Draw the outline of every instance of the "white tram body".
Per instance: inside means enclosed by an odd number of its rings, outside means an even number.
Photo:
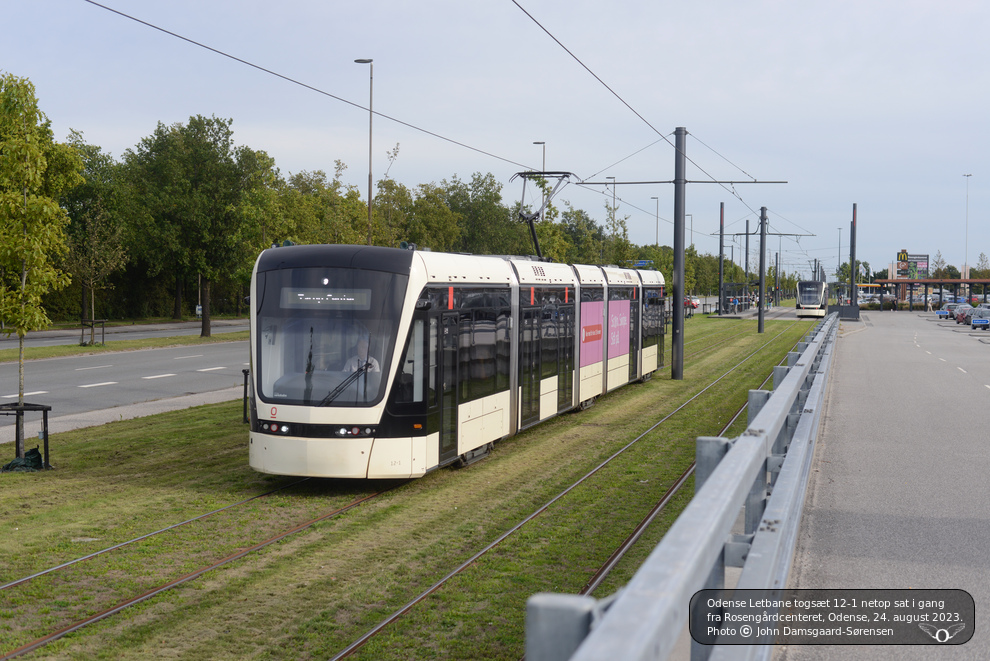
[[[590,404],[600,395],[632,381],[648,378],[662,365],[664,281],[660,272],[551,263],[526,259],[438,253],[363,246],[317,245],[273,248],[259,255],[251,281],[251,397],[250,466],[261,472],[289,475],[370,479],[418,477],[435,468],[484,456],[495,442],[563,412]]]
[[[821,318],[825,316],[827,308],[827,296],[826,283],[819,281],[801,281],[797,283],[797,302],[796,300],[797,317],[802,318],[816,317]]]

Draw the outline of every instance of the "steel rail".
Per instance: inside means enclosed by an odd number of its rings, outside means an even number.
[[[311,479],[307,477],[262,494],[256,495],[246,499],[214,510],[171,525],[166,527],[77,558],[5,584],[0,586],[0,591],[25,583],[33,579],[61,570],[79,563],[143,540],[147,539],[216,514],[273,494]]]
[[[387,627],[446,584],[451,579],[459,574],[496,547],[502,542],[545,511],[587,480],[684,408],[720,382],[775,341],[790,328],[793,324],[758,349],[741,360],[734,366],[627,444],[611,455],[590,471],[497,538],[484,547],[421,593],[364,634],[337,654],[330,658],[335,661],[348,657]]]
[[[209,565],[184,575],[174,580],[145,592],[138,596],[119,603],[114,606],[24,645],[0,657],[0,661],[6,661],[38,649],[68,634],[109,617],[129,607],[147,600],[161,593],[190,581],[204,574],[266,547],[315,524],[346,512],[366,502],[397,488],[393,487],[384,491],[374,493],[360,498],[343,507],[303,523],[247,548],[241,550]]]

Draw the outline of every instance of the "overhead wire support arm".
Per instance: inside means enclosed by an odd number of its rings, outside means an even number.
[[[688,184],[720,184],[724,185],[747,184],[787,184],[787,181],[761,181],[757,180],[737,181],[703,180],[689,180],[684,182]],[[672,184],[676,182],[672,180],[660,180],[656,181],[608,181],[604,182],[586,181],[579,182],[583,185],[641,185]]]
[[[571,177],[575,177],[574,173],[559,171],[528,171],[517,173],[510,179],[510,183],[518,177],[524,180],[523,192],[520,201],[519,219],[528,222],[533,240],[537,258],[543,260],[535,227],[535,222],[543,217],[543,213],[550,201],[556,194],[565,181]],[[557,179],[557,183],[549,195],[544,195],[542,203],[538,211],[533,213],[525,213],[525,181],[531,179],[553,179]]]

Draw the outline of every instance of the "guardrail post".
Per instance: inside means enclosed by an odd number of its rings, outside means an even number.
[[[725,551],[723,547],[716,560],[711,572],[701,589],[724,589],[725,585]],[[703,645],[691,638],[691,650],[690,657],[691,661],[707,661],[711,655],[713,648],[711,645]],[[703,616],[702,614],[708,610],[700,600],[695,605],[695,613],[692,613],[690,617],[698,618]]]
[[[755,419],[771,396],[771,392],[760,390],[749,390],[748,397],[748,424],[752,424]]]
[[[801,354],[797,352],[788,352],[787,357],[786,363],[788,367],[793,367],[797,362]]]
[[[731,447],[731,440],[720,437],[696,437],[695,479],[695,493],[697,493],[722,459],[728,452]]]
[[[790,367],[779,365],[773,367],[773,390],[777,390],[778,388],[790,371]]]
[[[757,530],[764,510],[767,497],[767,462],[765,457],[761,468],[751,487],[745,503],[745,534],[751,534]],[[748,401],[748,424],[752,424],[772,394],[768,391],[756,390],[750,390]]]
[[[525,658],[529,661],[565,661],[570,658],[590,631],[597,603],[596,599],[588,596],[545,593],[539,593],[527,599],[526,614],[526,635]]]

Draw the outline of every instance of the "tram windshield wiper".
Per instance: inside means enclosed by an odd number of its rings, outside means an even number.
[[[345,379],[317,405],[321,407],[325,406],[332,402],[363,374],[367,372],[372,366],[371,361],[367,361]]]

